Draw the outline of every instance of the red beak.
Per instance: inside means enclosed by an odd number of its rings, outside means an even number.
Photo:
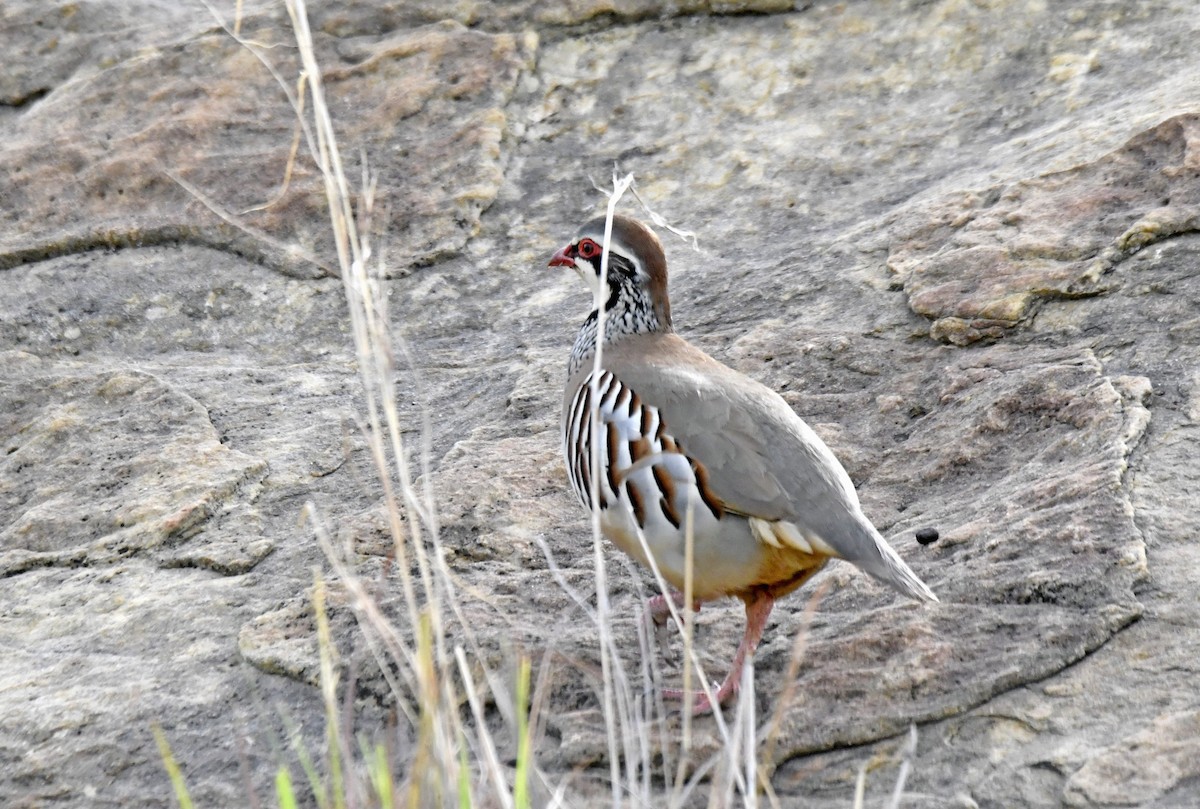
[[[574,245],[569,244],[556,252],[548,263],[548,266],[562,266],[574,268],[575,264],[574,257]]]

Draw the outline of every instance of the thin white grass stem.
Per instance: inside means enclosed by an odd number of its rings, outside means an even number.
[[[368,442],[383,490],[410,625],[417,625],[422,617],[409,573],[409,554],[389,467],[393,465],[409,518],[415,558],[427,608],[439,671],[449,669],[441,623],[440,594],[431,577],[425,545],[420,539],[423,527],[432,527],[433,521],[427,518],[428,509],[416,498],[403,445],[395,394],[390,334],[388,330],[384,296],[377,293],[377,283],[366,274],[371,250],[357,228],[334,131],[325,105],[319,71],[312,50],[303,1],[299,0],[291,8],[303,60],[313,94],[313,110],[317,123],[319,159],[326,188],[350,312],[360,370],[363,376],[370,427]],[[372,211],[374,188],[363,160],[364,192],[361,209],[365,218]],[[388,463],[383,447],[380,402],[391,450],[392,465]],[[448,737],[443,740],[448,749],[453,745]]]
[[[906,783],[911,767],[911,762],[915,755],[918,741],[918,733],[915,723],[910,725],[909,738],[902,752],[903,757],[891,797],[887,805],[887,809],[899,809],[901,804]]]
[[[707,677],[693,643],[689,642],[688,631],[694,632],[694,613],[689,602],[685,602],[681,611],[671,596],[671,589],[657,564],[646,540],[644,533],[639,528],[637,535],[656,584],[663,596],[671,618],[684,636],[685,647],[684,690],[690,691],[688,663],[695,670],[701,690],[709,700],[710,704],[716,706],[716,693]],[[712,714],[723,743],[729,744],[730,738],[727,725],[720,710],[715,708]],[[689,715],[691,710],[690,700],[685,696],[684,703],[684,716]],[[690,544],[695,544],[689,539],[684,540]]]
[[[263,45],[241,37],[240,30],[242,17],[239,3],[239,8],[235,15],[235,23],[232,29],[228,26],[219,12],[208,0],[200,0],[219,25],[240,45],[253,54],[270,74],[284,93],[292,107],[297,121],[308,145],[309,155],[317,155],[316,139],[304,113],[303,90],[307,77],[302,73],[294,90],[289,82],[269,60],[265,58],[261,51],[266,49]]]
[[[240,220],[217,202],[205,194],[196,186],[169,169],[166,175],[211,212],[227,224],[285,256],[293,256],[298,257],[326,271],[330,270],[328,265],[316,256],[296,246],[285,243],[254,227]]]
[[[710,775],[717,765],[718,756],[710,756],[699,764],[689,780],[682,793],[679,805],[685,805],[699,784],[710,778],[715,783],[716,777]],[[711,806],[717,806],[713,802],[715,798],[716,791],[715,786],[709,792]]]
[[[642,787],[642,804],[649,806],[659,803],[653,796],[653,792],[656,768],[651,766],[654,753],[652,742],[655,733],[660,741],[658,747],[661,763],[657,769],[665,786],[672,792],[677,792],[674,763],[677,759],[662,689],[665,678],[661,669],[662,654],[657,642],[659,636],[656,623],[643,614],[636,624],[641,654],[639,661],[642,678],[642,695],[638,705],[642,745],[645,751],[641,759]],[[650,597],[641,585],[640,577],[633,570],[632,557],[624,557],[630,576],[636,584],[639,603],[645,604]],[[675,806],[668,797],[667,807]]]
[[[588,604],[586,598],[569,583],[555,559],[552,551],[543,539],[538,536],[537,541],[547,561],[548,568],[559,587],[578,605],[590,622],[598,627],[599,619],[599,613]],[[615,668],[615,672],[620,688],[614,689],[615,693],[623,695],[630,692],[630,687],[621,667],[619,655],[614,645],[602,650],[602,654],[612,654],[616,659],[618,664]],[[627,699],[622,699],[620,703],[614,707],[614,711],[619,712],[627,710],[633,710],[634,705]]]
[[[672,589],[662,573],[650,549],[643,531],[638,527],[637,536],[649,568],[666,605],[671,618],[680,632],[684,634],[685,646],[685,662],[690,662],[697,674],[701,689],[709,699],[710,704],[716,705],[716,692],[712,688],[704,671],[703,666],[692,644],[688,643],[687,628],[694,627],[694,613],[691,609],[691,602],[685,600],[682,611],[671,596]],[[726,724],[720,711],[714,710],[713,715],[723,742],[728,745],[729,737]],[[689,530],[685,536],[685,541],[689,547],[694,547],[693,532]],[[689,691],[688,681],[689,671],[685,664],[684,673],[684,690]],[[690,712],[690,705],[685,697],[685,715]],[[689,502],[687,514],[687,519],[691,519],[692,507]],[[694,553],[690,549],[684,553]]]
[[[359,227],[329,111],[324,98],[320,71],[313,49],[304,0],[289,0],[288,5],[312,102],[315,140],[314,156],[320,168],[325,189],[367,407],[369,450],[382,487],[406,609],[411,627],[427,626],[433,660],[421,664],[384,616],[347,563],[338,565],[343,581],[353,596],[361,626],[374,628],[374,635],[383,641],[410,681],[411,692],[453,707],[456,703],[452,684],[437,673],[451,670],[441,623],[441,591],[450,587],[448,575],[434,582],[423,537],[428,533],[436,541],[436,523],[431,495],[423,503],[416,495],[403,443],[394,387],[394,366],[385,297],[378,292],[379,281],[369,273],[371,250],[366,236],[376,188],[363,158],[363,192],[358,205],[363,227]],[[455,751],[456,728],[460,728],[456,709],[442,710],[435,703],[423,706],[443,718],[433,723],[428,737],[441,770],[447,774],[446,784],[455,784],[458,758]],[[421,582],[424,610],[420,607],[412,579],[407,538],[411,538],[413,555]],[[411,723],[417,718],[392,679],[388,680]],[[502,781],[497,784],[498,795],[507,800],[508,792]],[[408,532],[401,520],[401,500],[408,516]],[[331,562],[339,558],[326,543]],[[390,667],[380,660],[385,676]],[[479,732],[486,737],[486,727],[481,724]]]
[[[529,726],[531,736],[536,739],[541,739],[545,734],[546,712],[544,708],[548,702],[552,683],[553,669],[551,662],[551,655],[543,654],[539,667],[538,676],[529,710]]]
[[[758,769],[756,735],[755,665],[753,656],[748,655],[742,670],[740,696],[738,703],[738,719],[741,724],[744,768],[741,781],[744,792],[744,806],[748,809],[758,809],[757,773]]]
[[[731,749],[732,734],[716,702],[716,692],[708,681],[704,668],[694,646],[688,643],[688,629],[694,630],[695,615],[690,608],[690,601],[685,601],[682,615],[671,597],[671,589],[649,548],[645,534],[638,527],[637,540],[642,546],[643,554],[673,621],[684,635],[684,723],[690,723],[691,707],[689,697],[685,695],[691,692],[688,683],[689,665],[695,668],[704,696],[708,697],[709,705],[713,705],[713,720],[726,750]],[[692,520],[694,513],[689,503],[685,519]],[[689,546],[695,546],[690,530],[685,540]],[[740,771],[735,765],[733,771],[740,782]],[[681,774],[683,762],[679,762]],[[684,590],[688,589],[685,578]],[[548,552],[544,544],[544,551]]]
[[[729,751],[731,743],[731,732],[716,701],[716,692],[709,682],[694,646],[686,643],[687,633],[686,629],[681,629],[685,636],[685,677],[688,671],[687,665],[693,666],[697,674],[701,689],[714,707],[712,715],[725,749]],[[671,617],[677,627],[694,627],[694,615],[690,609],[690,603],[685,603],[682,616],[670,594],[671,590],[650,550],[643,531],[639,528],[636,533],[656,585],[663,596]],[[684,722],[690,721],[690,706],[685,695]],[[734,766],[733,771],[738,781],[741,780],[740,769]],[[694,513],[689,502],[688,515]],[[548,548],[543,544],[544,553],[550,554]],[[685,691],[690,690],[685,679]],[[693,545],[695,540],[686,540]],[[693,775],[693,780],[698,776]],[[599,620],[598,614],[595,620]]]
[[[331,214],[334,218],[335,241],[339,257],[339,265],[346,268],[364,258],[358,253],[353,213],[349,203],[351,195],[345,179],[331,118],[325,101],[320,69],[317,63],[307,16],[305,0],[286,0],[299,47],[303,68],[309,79],[309,88],[312,95],[317,141],[316,154],[326,188],[326,195],[331,204]]]
[[[390,624],[378,609],[378,605],[362,585],[358,576],[353,573],[335,548],[324,525],[318,517],[315,505],[311,502],[306,502],[302,513],[312,526],[323,553],[349,595],[356,619],[363,631],[368,645],[393,693],[398,696],[397,704],[411,724],[416,728],[417,717],[406,700],[398,698],[403,694],[377,644],[381,642],[387,647],[392,659],[402,664],[399,669],[411,693],[415,693],[417,685],[411,674],[417,668],[414,654],[396,635]]]
[[[289,189],[303,134],[303,130],[298,121],[294,134],[288,157],[285,163],[284,174],[278,190],[275,195],[263,203],[246,208],[241,211],[242,215],[272,208],[282,200]],[[302,75],[297,81],[298,96],[301,100],[301,106],[305,97],[304,88],[307,79]],[[303,108],[299,111],[303,116]]]
[[[541,549],[547,561],[548,569],[558,585],[584,613],[590,622],[595,623],[598,619],[597,613],[588,603],[584,595],[568,582],[565,575],[555,559],[549,546],[541,536],[536,536],[535,541]]]
[[[632,174],[620,179],[613,175],[614,190],[608,202],[598,287],[596,345],[590,382],[591,405],[590,422],[590,500],[596,582],[598,622],[602,675],[602,700],[609,754],[612,802],[614,809],[621,804],[621,776],[618,746],[618,731],[613,689],[614,665],[619,666],[620,662],[613,652],[609,619],[611,613],[604,559],[601,526],[599,455],[600,450],[599,383],[601,373],[604,341],[606,287],[608,268],[608,246],[611,239],[612,221],[618,201],[632,181]]]
[[[325,101],[320,69],[315,57],[307,16],[305,0],[286,0],[313,103],[316,141],[315,157],[320,168],[330,212],[331,223],[345,290],[360,372],[363,377],[371,439],[382,435],[375,381],[369,371],[374,365],[371,335],[379,333],[372,327],[371,308],[365,304],[364,295],[369,286],[365,273],[363,252],[358,239],[350,198],[331,118]],[[389,465],[379,440],[368,441],[383,489],[392,533],[396,539],[397,562],[403,572],[408,570],[408,561],[396,499],[388,472]],[[416,595],[407,576],[401,575],[402,588],[410,619],[415,627],[419,616]]]
[[[495,793],[500,799],[505,809],[512,809],[512,799],[492,738],[487,731],[482,703],[475,689],[469,666],[462,646],[455,646],[454,652],[469,704],[476,722],[477,739],[480,745],[486,771],[493,783]]]
[[[477,659],[483,659],[477,637],[457,598],[453,572],[449,568],[440,535],[430,464],[432,427],[428,408],[421,408],[422,444],[420,453],[423,481],[422,492],[424,503],[416,499],[416,489],[409,476],[407,464],[399,464],[402,489],[406,496],[406,507],[413,513],[420,515],[419,521],[431,546],[435,587],[426,583],[427,599],[436,627],[434,638],[440,670],[448,670],[450,665],[446,655],[445,632],[441,622],[441,606],[448,604],[456,617],[470,649]],[[388,382],[387,396],[389,432],[393,447],[393,457],[399,457],[404,448],[400,435],[399,415],[395,407],[396,392],[391,381],[394,377],[393,368],[390,364],[384,377]],[[416,398],[424,400],[417,364],[405,340],[398,336],[392,339],[389,335],[384,345],[398,344],[412,375]],[[424,582],[429,582],[431,577],[424,546],[418,548],[418,564]],[[507,693],[504,689],[497,687],[489,671],[485,670],[496,694]],[[388,318],[382,315],[377,322],[387,324]]]
[[[721,795],[723,802],[719,805],[723,807],[739,805],[734,798],[735,793],[742,793],[741,806],[756,807],[755,782],[747,778],[747,772],[755,769],[754,682],[754,666],[752,657],[747,656],[741,671],[737,673],[739,680],[739,697],[734,714],[734,719],[729,735],[732,741],[729,747],[716,755],[721,758],[718,778],[714,780],[714,795]]]
[[[694,629],[695,625],[694,596],[694,507],[690,497],[685,517],[685,575],[683,599],[683,637],[685,653],[685,662],[683,673],[684,708],[682,722],[682,746],[685,754],[691,750],[691,741],[694,693],[691,684],[693,667],[691,663],[694,652]],[[697,668],[702,681],[708,679]],[[720,712],[719,706],[714,706],[714,712]]]
[[[772,809],[782,809],[782,804],[777,794],[772,785],[767,773],[760,768],[759,775],[759,785],[763,793],[766,797]]]
[[[682,689],[684,693],[683,709],[681,719],[681,750],[673,785],[671,804],[677,806],[682,804],[682,792],[686,782],[686,769],[691,759],[693,712],[691,679],[693,668],[692,660],[695,616],[693,608],[694,596],[694,509],[690,499],[685,517],[685,577],[683,595],[683,625],[680,629],[684,644],[684,666],[682,674]],[[663,594],[670,601],[669,594]]]
[[[670,589],[655,562],[643,532],[638,529],[638,538],[672,618],[684,634],[685,647],[684,692],[685,739],[690,744],[690,721],[692,709],[690,680],[691,666],[697,671],[703,691],[714,707],[713,714],[723,741],[728,745],[729,737],[721,712],[716,704],[715,695],[692,646],[694,617],[691,607],[694,599],[691,593],[685,593],[684,616],[682,621],[670,593]],[[604,329],[604,311],[603,302],[606,298],[608,243],[616,204],[625,191],[629,189],[654,222],[697,245],[695,234],[675,228],[648,206],[636,191],[636,184],[632,173],[620,179],[614,171],[612,192],[592,184],[608,197],[608,201],[597,305],[597,348],[593,367],[591,396],[593,407],[598,408],[598,390]],[[598,461],[591,466],[593,497],[593,532],[595,541],[599,543],[598,478],[597,472],[599,451],[597,427],[598,421],[593,410],[592,456]],[[692,555],[694,548],[694,534],[690,502],[688,508],[688,525],[686,532],[687,553]],[[689,556],[685,576],[691,576],[693,563]]]
[[[326,712],[326,731],[329,749],[328,754],[331,782],[330,786],[334,806],[340,809],[344,804],[345,795],[342,765],[351,762],[348,740],[338,733],[336,719],[338,715],[336,694],[338,677],[333,665],[334,648],[328,621],[325,584],[318,568],[313,571],[314,579],[313,602],[318,641],[319,680]]]
[[[446,663],[441,622],[440,593],[433,583],[425,542],[415,541],[415,538],[423,536],[422,526],[428,527],[428,521],[424,517],[424,505],[417,500],[414,486],[412,482],[401,436],[401,428],[390,364],[384,363],[383,352],[375,352],[380,364],[376,369],[377,378],[385,382],[383,389],[385,394],[382,398],[394,465],[397,471],[414,539],[414,547],[419,573],[431,619],[435,624],[435,639],[436,654],[440,662]],[[377,318],[375,322],[376,335],[387,335],[386,318]],[[386,344],[390,345],[390,340],[379,340]],[[385,296],[377,296],[377,300],[382,301]]]
[[[580,608],[589,621],[599,630],[600,613],[589,605],[585,597],[569,583],[555,559],[552,551],[543,539],[539,537],[536,540],[543,553],[552,576],[558,585]],[[620,659],[614,643],[606,647],[601,646],[601,656],[610,655],[615,659],[617,664],[613,669],[613,677],[617,679],[619,688],[613,688],[613,698],[614,702],[619,694],[624,695],[630,692],[630,687],[620,664]],[[633,710],[629,700],[622,699],[620,703],[611,707],[614,713],[620,714],[624,723],[622,711]],[[620,799],[619,790],[616,800]],[[606,727],[609,723],[606,716]],[[635,766],[631,761],[630,767]],[[615,724],[616,717],[612,720]],[[617,802],[614,806],[621,805]]]
[[[639,529],[637,534],[645,558],[657,585],[663,596],[671,617],[684,636],[685,650],[684,689],[685,693],[683,719],[684,727],[689,728],[691,719],[690,688],[688,677],[689,667],[693,667],[697,673],[701,688],[714,708],[712,715],[723,744],[723,751],[727,752],[735,748],[731,742],[737,736],[727,725],[716,701],[716,694],[708,680],[693,644],[688,642],[694,629],[694,612],[690,609],[693,593],[687,592],[694,587],[688,579],[694,572],[694,511],[690,501],[686,512],[685,557],[686,564],[683,612],[682,616],[670,594],[671,590],[651,552],[643,532]],[[747,788],[740,769],[736,763],[736,758],[731,758],[729,768],[732,780],[743,791]],[[699,769],[693,776],[683,794],[689,793],[701,777]],[[679,773],[681,778],[684,771],[685,760],[681,758]],[[719,752],[711,758],[714,764],[721,757]],[[543,551],[549,556],[550,552],[543,542]],[[682,797],[677,804],[672,799],[672,805],[681,805]],[[753,687],[749,698],[753,701]]]
[[[638,192],[636,185],[632,185],[630,192],[650,218],[654,224],[665,229],[686,241],[690,242],[694,250],[699,250],[698,238],[695,232],[678,228],[672,225],[661,215],[652,209],[642,198]]]

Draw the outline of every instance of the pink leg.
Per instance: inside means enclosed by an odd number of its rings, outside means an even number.
[[[665,595],[659,594],[648,599],[647,604],[650,616],[657,625],[664,625],[670,616],[670,612]],[[684,608],[684,599],[682,593],[672,590],[671,599],[677,608],[681,610]],[[691,609],[695,612],[700,611],[701,602],[695,601]]]
[[[731,669],[716,693],[717,704],[726,704],[737,692],[741,681],[742,671],[747,655],[753,656],[760,641],[775,600],[773,596],[765,593],[757,593],[746,601],[746,627],[743,637],[735,654]],[[693,714],[697,715],[713,711],[713,706],[703,692],[697,692],[693,705]],[[677,689],[663,689],[664,699],[683,699],[684,692]]]

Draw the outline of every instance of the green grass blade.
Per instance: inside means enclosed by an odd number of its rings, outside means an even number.
[[[528,656],[522,656],[520,660],[517,687],[516,711],[518,728],[518,745],[514,791],[513,796],[515,809],[530,809],[528,784],[531,749],[531,735],[529,725],[529,697],[531,673],[531,663]]]
[[[394,805],[394,783],[389,765],[387,749],[381,744],[377,744],[372,747],[368,747],[364,740],[360,745],[364,761],[366,762],[368,775],[379,802],[379,806],[385,809],[391,809]]]
[[[342,770],[341,741],[339,734],[337,693],[337,675],[333,663],[334,649],[326,605],[326,593],[325,584],[319,570],[314,569],[313,605],[317,631],[320,673],[319,679],[326,710],[326,731],[332,800],[335,809],[345,809],[345,787]]]
[[[286,766],[281,766],[277,772],[275,782],[277,800],[280,809],[297,809],[297,802],[291,778],[290,772]]]
[[[181,809],[193,809],[193,804],[191,800],[181,771],[174,757],[165,734],[159,725],[153,724],[152,731],[166,770],[173,787],[178,802]]]
[[[458,793],[460,809],[472,809],[472,800],[469,763],[467,753],[467,743],[460,725],[458,735],[459,764],[458,779]]]
[[[319,809],[329,809],[329,797],[320,775],[317,770],[313,759],[298,734],[293,740],[293,748],[296,752],[302,768],[310,785],[311,790]]]

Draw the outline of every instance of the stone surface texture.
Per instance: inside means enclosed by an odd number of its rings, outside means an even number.
[[[868,765],[868,806],[889,795],[910,723],[921,731],[905,807],[1200,806],[1200,309],[1200,20],[1191,2],[838,2],[601,0],[357,0],[314,8],[311,21],[350,178],[376,177],[375,241],[394,329],[406,343],[398,405],[414,443],[427,416],[430,471],[448,562],[463,591],[463,619],[497,668],[519,648],[556,661],[538,755],[544,770],[573,784],[572,806],[608,805],[596,633],[558,582],[592,593],[592,543],[558,459],[558,408],[567,352],[589,300],[574,276],[546,268],[547,257],[605,202],[592,183],[633,171],[646,204],[698,238],[698,250],[665,232],[677,327],[688,339],[782,393],[843,459],[873,520],[943,600],[937,607],[909,604],[844,564],[821,574],[827,593],[806,623],[807,587],[776,610],[756,662],[760,716],[796,687],[771,749],[772,785],[788,806],[849,807],[859,767]],[[199,806],[245,806],[249,789],[265,797],[288,735],[323,738],[311,600],[314,570],[326,562],[301,511],[310,502],[389,599],[387,526],[360,422],[364,406],[320,180],[294,112],[298,66],[285,10],[276,1],[177,3],[164,0],[9,1],[0,12],[0,40],[12,61],[0,84],[0,647],[0,806],[173,806],[151,727],[166,731]],[[647,576],[610,554],[617,644],[635,654]],[[697,618],[702,662],[719,677],[742,630],[739,605],[707,605]],[[361,645],[334,581],[335,630],[349,660]],[[367,664],[360,684],[364,717],[387,698]],[[796,633],[808,633],[796,683],[783,683]],[[667,680],[680,677],[678,638],[658,650]],[[710,720],[697,721],[697,746],[717,744]],[[923,548],[912,534],[936,525],[941,539]]]

